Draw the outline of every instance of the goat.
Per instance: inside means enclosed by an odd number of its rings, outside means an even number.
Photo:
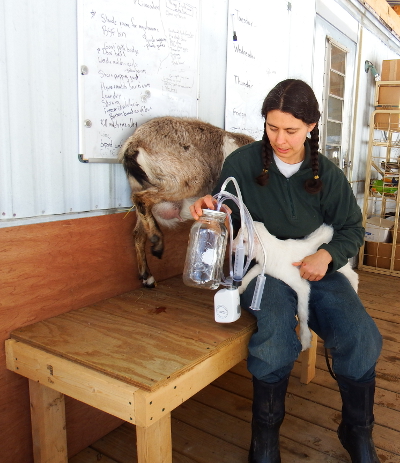
[[[161,259],[164,249],[163,236],[160,226],[174,227],[180,222],[192,218],[188,207],[198,198],[211,192],[217,181],[225,158],[237,148],[253,142],[253,138],[244,134],[228,132],[220,128],[196,119],[172,117],[159,117],[140,125],[125,142],[120,150],[118,157],[124,168],[132,191],[131,200],[136,209],[137,219],[133,234],[138,264],[139,277],[145,287],[155,287],[155,281],[148,266],[145,253],[146,237],[151,241],[151,253]]]
[[[319,228],[303,239],[293,239],[281,240],[271,235],[262,222],[254,222],[255,231],[253,253],[252,258],[256,259],[257,264],[251,268],[242,280],[242,284],[239,288],[239,293],[243,293],[251,280],[261,273],[264,265],[264,255],[260,239],[266,252],[265,273],[283,281],[296,291],[298,298],[298,316],[300,324],[300,338],[303,351],[311,346],[311,334],[308,328],[308,306],[310,290],[310,283],[301,277],[298,267],[292,265],[293,262],[298,262],[308,255],[314,254],[320,245],[331,241],[333,234],[333,227],[323,223]],[[349,263],[337,270],[346,276],[356,293],[358,289],[358,275],[351,267]],[[243,227],[243,236],[245,247],[248,241],[247,229]],[[234,240],[234,246],[236,246],[240,232]]]

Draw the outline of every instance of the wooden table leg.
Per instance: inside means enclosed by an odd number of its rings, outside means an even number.
[[[136,426],[138,463],[172,463],[172,448],[171,425],[171,414],[168,412],[165,416],[157,421],[148,428]]]
[[[31,408],[31,416],[34,460],[35,463],[68,463],[64,395],[54,390],[42,385],[35,381],[29,379],[29,385]]]

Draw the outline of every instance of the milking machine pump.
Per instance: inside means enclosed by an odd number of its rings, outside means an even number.
[[[217,201],[216,210],[203,209],[203,215],[193,225],[190,231],[189,240],[183,274],[183,280],[186,285],[208,289],[216,289],[221,285],[226,287],[216,292],[214,298],[214,311],[215,321],[221,323],[228,323],[236,321],[241,316],[241,309],[238,289],[244,276],[248,270],[253,252],[254,236],[256,232],[251,216],[243,202],[239,187],[235,178],[229,177],[223,184],[219,193],[213,196]],[[228,240],[228,233],[224,223],[227,214],[220,209],[228,210],[224,204],[225,200],[231,200],[238,206],[240,211],[241,227],[235,240],[234,247],[232,221],[229,213],[229,233],[230,237],[229,244],[229,276],[225,278],[223,270],[225,253]],[[258,276],[252,302],[250,307],[254,310],[259,310],[265,280],[264,267],[262,273]],[[233,182],[238,196],[225,191],[226,185],[231,181]],[[245,242],[247,242],[247,257],[245,263]],[[265,255],[265,250],[260,240],[261,246]]]

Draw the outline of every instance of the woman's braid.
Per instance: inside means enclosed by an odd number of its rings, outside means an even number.
[[[262,173],[257,177],[256,176],[256,181],[259,185],[263,186],[267,184],[269,177],[269,168],[273,158],[273,154],[269,139],[266,133],[266,122],[264,122],[264,132],[262,140],[262,149],[263,169]]]
[[[317,124],[314,129],[310,132],[311,138],[309,139],[309,143],[311,154],[311,163],[313,178],[305,181],[305,188],[308,193],[314,194],[318,192],[322,189],[322,182],[319,176],[319,151],[318,153],[319,145],[319,130]]]

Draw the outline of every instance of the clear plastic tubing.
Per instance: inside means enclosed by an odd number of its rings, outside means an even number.
[[[239,244],[236,248],[235,255],[234,267],[233,276],[233,285],[235,286],[239,286],[244,275],[245,274],[244,269],[244,262],[245,252],[243,243],[243,239],[242,239]]]
[[[255,288],[252,300],[250,307],[253,310],[260,310],[260,305],[262,297],[266,278],[264,274],[258,274]]]
[[[231,276],[236,283],[241,280],[247,271],[250,264],[253,251],[254,231],[253,222],[251,216],[246,207],[243,203],[239,187],[236,180],[232,177],[228,177],[222,186],[221,192],[214,196],[217,200],[217,209],[218,211],[225,200],[231,200],[239,207],[241,218],[241,223],[242,227],[240,231],[239,242],[235,255],[235,267],[232,276],[232,269],[231,272]],[[243,269],[244,261],[243,232],[243,227],[247,228],[248,236],[248,258]],[[238,193],[238,198],[229,192],[223,191],[229,181],[233,181],[234,184]],[[233,239],[231,218],[229,215],[231,234],[231,244]]]
[[[254,236],[257,232],[254,227],[252,218],[242,200],[240,189],[235,178],[229,177],[222,186],[220,193],[214,196],[217,200],[217,211],[221,208],[222,203],[227,199],[231,200],[239,207],[242,227],[238,239],[239,242],[236,248],[233,275],[231,269],[231,278],[230,282],[226,281],[226,283],[236,286],[240,285],[241,280],[246,273],[252,259],[253,252]],[[250,307],[253,310],[260,310],[260,304],[265,283],[265,271],[266,251],[260,238],[258,237],[264,256],[264,263],[262,273],[258,275],[255,289]],[[248,256],[245,266],[244,262],[243,227],[246,228],[248,236],[247,250]],[[234,183],[238,196],[237,197],[228,192],[224,191],[230,180]],[[232,253],[232,226],[231,217],[229,216],[230,221],[231,239],[231,255]],[[230,269],[232,268],[230,258]]]
[[[243,203],[239,187],[235,178],[229,177],[222,186],[220,193],[214,196],[217,200],[217,210],[203,209],[203,214],[191,228],[183,275],[183,280],[186,285],[211,289],[217,289],[221,283],[231,289],[237,288],[247,271],[253,256],[254,233],[257,233],[250,214],[246,207]],[[222,204],[226,200],[231,200],[240,208],[241,228],[237,240],[234,268],[232,269],[233,230],[232,221],[229,214],[230,230],[230,278],[225,278],[223,274],[223,265],[227,239],[227,232],[224,222],[227,215],[219,210],[226,207]],[[258,275],[251,305],[251,310],[259,310],[265,282],[265,250],[261,241],[258,236],[264,255],[264,264],[262,274]],[[224,190],[229,180],[235,184],[238,197]],[[245,265],[245,249],[244,236],[247,232],[247,259]]]

